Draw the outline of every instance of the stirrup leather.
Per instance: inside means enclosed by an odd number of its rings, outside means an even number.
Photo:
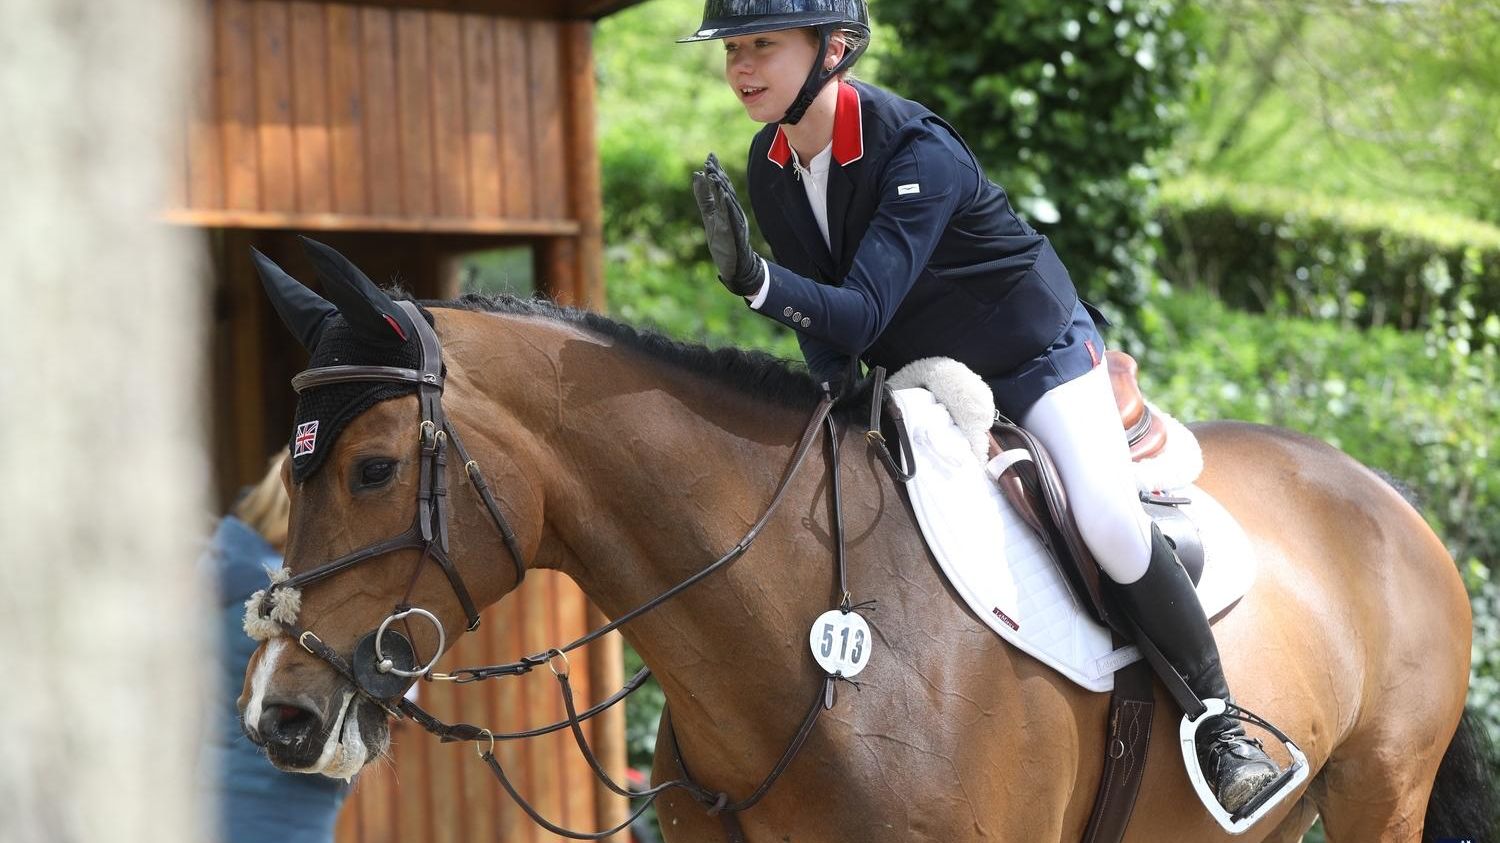
[[[1201,701],[1205,709],[1196,719],[1185,713],[1180,726],[1180,742],[1186,769],[1191,783],[1200,800],[1219,825],[1230,834],[1241,834],[1296,792],[1309,776],[1309,768],[1305,756],[1290,738],[1252,713],[1236,707],[1236,713],[1226,714],[1228,707],[1223,699],[1206,698]],[[1280,740],[1292,759],[1292,764],[1264,786],[1256,796],[1233,814],[1225,810],[1211,790],[1200,764],[1196,747],[1198,732],[1211,718],[1223,715],[1265,728]]]

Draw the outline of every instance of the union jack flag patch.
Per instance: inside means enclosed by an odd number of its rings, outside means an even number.
[[[296,427],[293,445],[293,458],[313,454],[319,422],[315,420],[301,424]]]

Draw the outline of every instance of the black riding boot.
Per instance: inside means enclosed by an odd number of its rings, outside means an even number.
[[[1117,587],[1121,605],[1172,665],[1178,669],[1190,689],[1200,698],[1217,698],[1231,701],[1213,634],[1190,579],[1166,538],[1152,525],[1152,554],[1146,575],[1132,584]],[[1236,719],[1215,716],[1198,731],[1197,754],[1206,779],[1219,802],[1232,815],[1280,773],[1279,767],[1266,755],[1259,741],[1248,738]]]

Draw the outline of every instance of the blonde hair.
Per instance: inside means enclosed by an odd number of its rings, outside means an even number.
[[[838,35],[845,46],[846,53],[854,52],[867,47],[871,40],[869,36],[856,30],[847,28],[834,29],[831,35]],[[820,43],[821,35],[816,27],[805,27],[804,31],[815,45]],[[854,68],[850,66],[839,72],[836,77],[843,80],[855,78],[854,73]]]
[[[289,516],[289,500],[282,478],[283,464],[287,455],[283,452],[270,457],[265,475],[234,505],[231,514],[255,530],[270,544],[280,552],[283,548],[287,537]]]
[[[853,29],[842,29],[837,32],[842,35],[847,52],[855,52],[867,48],[871,40],[870,36]],[[841,72],[841,78],[848,78],[853,76],[853,68],[852,66]]]

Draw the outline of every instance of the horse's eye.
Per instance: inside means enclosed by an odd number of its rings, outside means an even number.
[[[395,462],[387,459],[372,459],[362,464],[359,477],[359,485],[366,488],[382,486],[388,482],[394,474]]]

